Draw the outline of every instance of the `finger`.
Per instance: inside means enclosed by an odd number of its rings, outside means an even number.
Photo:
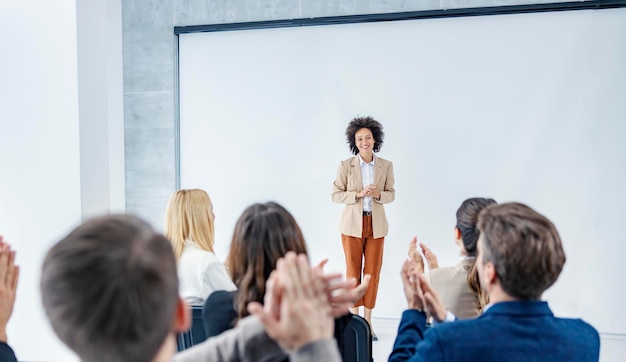
[[[409,255],[411,256],[417,251],[416,248],[417,238],[415,237],[414,236],[410,242],[409,247]]]
[[[306,299],[316,296],[317,292],[323,293],[323,284],[321,287],[318,283],[311,269],[307,257],[303,254],[299,254],[296,261],[299,279],[293,281],[295,282],[294,288],[296,289],[299,296]],[[312,289],[316,291],[316,294],[312,293]]]
[[[10,252],[7,245],[6,244],[0,247],[0,283],[6,284],[7,277],[9,266]]]
[[[367,274],[363,277],[362,283],[357,287],[353,289],[353,292],[354,302],[362,297],[365,293],[369,285],[371,279],[371,275]]]
[[[403,265],[401,273],[402,279],[404,283],[409,283],[409,274],[411,266],[411,262],[408,260],[406,260]]]
[[[414,288],[418,288],[420,283],[419,279],[419,275],[421,275],[418,271],[417,267],[414,263],[410,263],[412,264],[408,272],[408,278],[410,282]]]
[[[356,281],[353,277],[349,280],[341,280],[326,286],[325,289],[327,294],[329,294],[332,298],[332,295],[338,292],[345,290],[349,290],[355,287],[356,285]]]
[[[420,286],[424,292],[424,293],[428,293],[432,295],[437,302],[439,302],[439,299],[437,294],[428,281],[425,275],[421,275],[419,276]]]
[[[264,298],[264,303],[267,304],[270,302],[272,297],[278,292],[276,287],[277,271],[275,270],[270,273],[270,275],[266,283],[266,290]]]
[[[15,270],[14,275],[11,286],[11,289],[15,292],[17,288],[19,276],[19,266],[15,266],[14,269]]]
[[[15,251],[11,251],[9,255],[9,259],[8,259],[6,267],[7,267],[6,274],[6,280],[4,281],[4,285],[11,286],[13,285],[13,282],[15,270],[14,259],[15,261]]]
[[[351,286],[344,288],[343,287],[339,293],[334,293],[331,299],[331,304],[336,305],[346,304],[348,307],[352,307],[356,301],[360,299],[365,293],[369,284],[371,278],[372,277],[368,274],[364,276],[362,283],[358,286],[354,287],[356,284],[356,280],[352,277],[350,281],[345,282],[352,284]]]
[[[295,288],[299,280],[298,269],[296,263],[295,253],[288,253],[285,257],[283,265],[284,283],[284,292],[286,297],[293,301],[298,301],[301,297],[299,293],[300,291]]]
[[[252,315],[256,315],[259,314],[263,312],[263,305],[257,302],[250,302],[249,304],[248,302],[247,308],[248,312]]]
[[[420,246],[422,246],[422,249],[424,254],[429,261],[430,262],[431,262],[436,259],[436,255],[427,247],[421,243],[420,242]]]
[[[260,322],[264,327],[265,331],[271,338],[276,339],[280,335],[279,331],[279,322],[273,318],[270,314],[266,313],[263,309],[263,307],[260,303],[256,302],[252,302],[248,304],[247,308],[250,314],[258,317]]]
[[[316,269],[323,270],[326,265],[327,264],[329,259],[327,258],[326,258],[321,261],[315,266]]]
[[[342,274],[340,273],[333,273],[329,274],[324,274],[322,277],[322,278],[326,283],[330,283],[338,279],[342,279]]]

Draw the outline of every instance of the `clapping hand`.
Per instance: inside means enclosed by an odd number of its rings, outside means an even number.
[[[430,270],[436,269],[439,267],[437,257],[424,243],[420,243],[419,245],[420,245],[422,252],[424,255],[426,259],[426,261]]]
[[[423,259],[421,255],[417,249],[417,237],[415,237],[411,240],[408,252],[409,258],[414,262],[419,273],[422,274],[424,273],[424,263]]]
[[[332,316],[332,309],[325,290],[325,282],[320,270],[310,267],[306,256],[289,252],[277,262],[277,268],[270,278],[272,283],[268,282],[265,298],[265,307],[256,302],[249,303],[248,308],[250,313],[258,316],[268,335],[279,343],[283,349],[294,350],[314,341],[332,337],[334,328],[334,320]]]
[[[333,311],[332,313],[334,318],[338,318],[348,313],[350,308],[364,295],[371,279],[369,274],[364,275],[362,282],[358,287],[355,277],[344,281],[341,273],[333,273],[331,274],[323,275],[325,285],[325,290]],[[323,269],[329,260],[324,258],[315,268],[322,274],[323,274]]]
[[[0,238],[0,342],[7,342],[6,328],[12,313],[14,306],[19,275],[19,267],[15,265],[15,251],[12,251],[9,244],[4,243],[2,235]]]

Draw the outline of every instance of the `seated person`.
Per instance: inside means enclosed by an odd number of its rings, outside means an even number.
[[[43,262],[40,286],[44,310],[56,335],[85,362],[96,361],[170,361],[176,349],[176,334],[190,328],[190,310],[178,294],[178,281],[175,256],[166,237],[154,232],[148,223],[131,216],[112,215],[86,221],[49,250]],[[339,361],[340,357],[335,343],[332,339],[332,320],[328,311],[337,291],[329,287],[318,273],[311,272],[300,264],[296,273],[292,262],[287,265],[287,273],[293,278],[278,285],[279,289],[271,292],[274,298],[267,310],[251,309],[262,316],[246,318],[239,327],[217,338],[210,339],[198,346],[205,361],[255,361],[259,356],[282,359],[286,352],[264,332],[263,324],[280,345],[287,347],[292,361],[319,360]],[[308,316],[293,312],[295,306],[304,303]],[[296,298],[303,293],[302,288],[306,289],[307,296],[321,294],[326,298]],[[292,290],[294,283],[302,286],[296,293]],[[339,303],[346,310],[349,302],[344,300]],[[349,293],[338,293],[354,299]]]
[[[236,224],[227,260],[230,274],[235,284],[238,288],[238,292],[216,292],[209,296],[205,304],[203,314],[207,336],[215,336],[233,327],[241,320],[249,315],[247,305],[252,302],[263,302],[267,286],[266,282],[279,259],[289,251],[306,255],[307,249],[303,235],[297,223],[291,214],[279,204],[272,202],[251,205],[243,213]],[[346,311],[343,315],[337,314],[335,335],[341,350],[343,339],[343,332],[352,315]],[[359,288],[366,289],[369,283],[369,277],[366,277]]]
[[[172,196],[167,207],[164,231],[166,237],[170,240],[176,257],[180,288],[180,294],[184,301],[191,305],[203,305],[209,295],[213,292],[219,290],[235,290],[236,286],[232,282],[224,266],[214,253],[214,221],[215,217],[211,200],[205,191],[198,189],[178,190]]]
[[[477,250],[476,246],[479,235],[476,225],[480,211],[489,205],[497,203],[492,199],[482,198],[469,198],[462,203],[456,213],[456,226],[454,230],[454,240],[461,252],[461,260],[453,267],[439,267],[436,255],[424,244],[420,243],[421,250],[426,258],[429,270],[428,278],[432,287],[437,293],[445,308],[459,319],[465,319],[477,317],[487,302],[486,294],[480,286],[475,262]],[[423,265],[420,254],[416,249],[417,239],[414,237],[409,250],[409,255],[419,265]]]
[[[450,361],[454,360],[475,361],[598,361],[600,341],[597,331],[590,325],[579,319],[556,318],[541,296],[558,278],[566,259],[559,235],[553,224],[546,218],[527,206],[517,202],[489,206],[480,213],[478,220],[478,229],[480,233],[476,263],[481,286],[488,292],[490,302],[478,318],[435,325],[425,334],[427,311],[437,320],[442,321],[446,314],[436,293],[413,261],[406,261],[402,270],[402,279],[409,308],[403,313],[398,332],[389,361]]]
[[[19,274],[19,267],[14,264],[15,256],[15,252],[11,250],[10,245],[5,243],[0,235],[0,361],[5,362],[17,362],[16,356],[11,348],[8,344],[7,330],[7,325],[12,313],[14,305]]]

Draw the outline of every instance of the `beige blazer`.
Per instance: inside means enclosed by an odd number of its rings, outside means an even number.
[[[359,156],[357,155],[341,162],[338,169],[336,178],[334,182],[331,195],[333,202],[342,203],[346,205],[341,216],[339,228],[342,234],[355,237],[362,237],[362,214],[363,210],[362,199],[356,201],[356,193],[364,189],[362,183],[361,170]],[[388,232],[388,223],[383,205],[394,201],[395,196],[393,166],[392,162],[386,160],[376,156],[375,157],[374,177],[375,183],[378,187],[381,194],[379,199],[373,199],[372,206],[372,220],[373,234],[374,238],[378,238],[386,236]]]
[[[431,270],[429,276],[431,285],[439,296],[446,309],[452,312],[457,318],[462,319],[475,318],[479,313],[477,300],[467,282],[467,277],[471,269],[474,259],[472,258],[467,258],[462,260],[455,267],[444,267]]]

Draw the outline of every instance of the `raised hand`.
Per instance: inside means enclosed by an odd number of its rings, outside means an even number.
[[[422,274],[424,273],[424,263],[423,259],[421,255],[417,249],[417,237],[415,237],[411,240],[408,252],[409,257],[415,264],[419,273]]]
[[[4,243],[2,236],[0,236],[0,341],[7,342],[6,328],[14,307],[16,292],[19,276],[19,267],[15,265],[15,251],[10,250],[10,245]]]
[[[424,255],[426,259],[426,261],[430,270],[435,269],[439,267],[437,257],[424,243],[420,243],[419,245],[420,245],[422,252]]]
[[[419,275],[420,275],[414,262],[409,260],[406,260],[403,265],[401,275],[403,283],[403,287],[407,303],[409,309],[415,309],[420,311],[424,311],[424,295],[419,282]]]
[[[424,275],[419,275],[419,283],[424,296],[424,306],[426,311],[438,322],[442,322],[446,317],[447,312],[443,304],[439,298],[437,294],[428,282]]]
[[[332,307],[332,313],[334,318],[338,318],[348,313],[350,308],[354,306],[357,301],[362,298],[369,285],[371,277],[368,273],[364,276],[360,285],[356,286],[356,278],[351,278],[348,280],[343,280],[341,274],[335,274],[333,275],[324,276],[326,292]]]
[[[334,324],[322,274],[316,268],[311,268],[305,255],[297,255],[290,251],[284,258],[278,261],[274,282],[268,285],[266,296],[273,306],[263,306],[256,302],[249,303],[248,309],[251,314],[257,315],[264,326],[269,336],[274,339],[285,349],[294,350],[314,341],[333,337]],[[278,304],[279,314],[274,313]]]

